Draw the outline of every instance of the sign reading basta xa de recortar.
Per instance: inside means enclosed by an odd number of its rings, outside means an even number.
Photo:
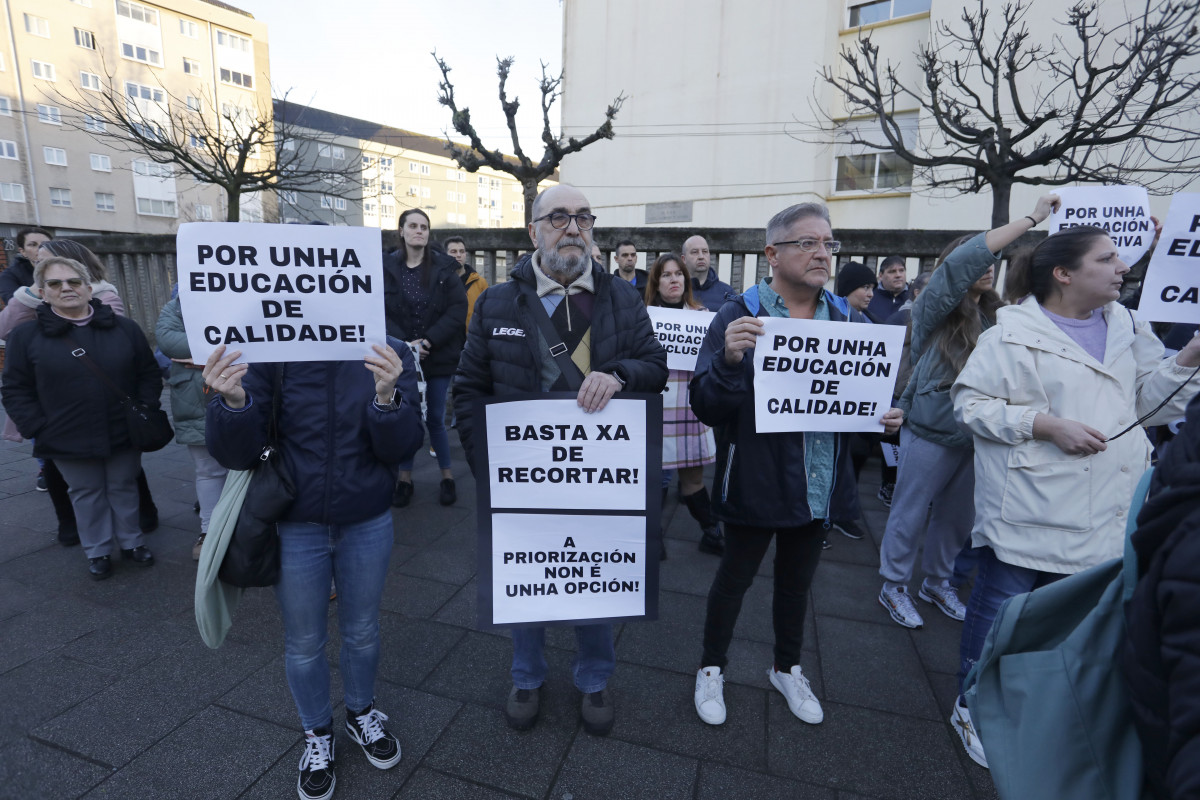
[[[177,238],[177,262],[181,308],[193,361],[202,364],[219,345],[242,352],[241,362],[270,362],[360,359],[371,352],[371,345],[386,343],[381,232],[372,228],[250,223],[188,223],[180,226]]]
[[[661,489],[662,403],[660,395],[625,393],[609,401],[604,410],[589,414],[578,407],[575,393],[554,392],[503,396],[480,401],[476,410],[475,448],[478,507],[478,621],[481,628],[555,624],[575,624],[657,617]]]

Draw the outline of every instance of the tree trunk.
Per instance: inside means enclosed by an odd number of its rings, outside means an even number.
[[[538,179],[534,178],[522,178],[523,195],[525,203],[524,214],[525,225],[531,224],[533,217],[533,205],[538,193]]]
[[[227,213],[226,222],[240,222],[240,191],[238,187],[229,186],[225,187],[227,195]]]
[[[993,229],[1003,226],[1010,221],[1010,209],[1012,182],[1006,179],[999,179],[991,183],[993,201],[991,227]]]

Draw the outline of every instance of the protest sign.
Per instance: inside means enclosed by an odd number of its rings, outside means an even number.
[[[1147,192],[1145,188],[1136,186],[1075,186],[1055,189],[1062,202],[1058,211],[1051,214],[1048,226],[1050,234],[1072,227],[1086,225],[1098,227],[1108,232],[1118,250],[1120,259],[1131,266],[1145,254],[1154,239],[1154,225],[1151,219]]]
[[[575,393],[558,392],[490,398],[477,405],[476,460],[487,472],[478,472],[479,569],[478,610],[480,627],[596,622],[632,618],[655,618],[657,606],[662,430],[662,404],[659,395],[625,394],[610,401],[603,411],[587,415],[577,404]]]
[[[1176,194],[1172,199],[1160,240],[1146,270],[1138,313],[1141,320],[1163,322],[1200,323],[1200,193]]]
[[[371,345],[386,343],[381,237],[380,230],[368,228],[237,223],[189,223],[180,226],[177,238],[177,262],[181,308],[193,361],[202,364],[219,344],[242,352],[241,362],[269,362],[361,359],[372,352]]]
[[[689,371],[695,371],[696,362],[705,334],[715,315],[713,312],[687,309],[673,309],[650,305],[647,309],[656,337],[667,352],[669,369]]]
[[[758,433],[807,431],[878,432],[884,429],[879,419],[890,407],[905,331],[902,326],[861,324],[782,318],[762,318],[764,332],[754,349],[754,394],[756,429]]]
[[[882,456],[885,466],[892,467],[897,467],[899,461],[900,445],[886,442],[881,442],[882,452]]]

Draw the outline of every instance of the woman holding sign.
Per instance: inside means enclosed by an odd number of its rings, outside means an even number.
[[[698,549],[703,552],[719,555],[723,552],[723,539],[719,525],[713,513],[709,495],[703,480],[704,465],[715,462],[715,442],[711,429],[699,421],[691,410],[689,384],[694,372],[670,369],[664,401],[663,470],[678,470],[680,495],[689,512],[700,525],[702,534]],[[680,258],[671,252],[658,257],[649,273],[646,290],[646,305],[678,309],[705,310],[704,306],[693,299],[691,278]],[[667,489],[665,484],[663,489],[664,503]]]
[[[1179,417],[1200,386],[1200,337],[1195,337],[1174,356],[1164,359],[1164,347],[1146,324],[1117,302],[1128,267],[1119,258],[1116,245],[1104,230],[1090,226],[1062,229],[1010,263],[1012,282],[1024,301],[999,310],[995,326],[984,335],[951,389],[955,418],[974,435],[976,480],[974,544],[981,549],[978,575],[968,602],[960,650],[959,689],[982,650],[984,641],[1001,604],[1009,597],[1123,555],[1127,514],[1137,482],[1150,463],[1152,448],[1141,426],[1159,424]],[[985,757],[960,696],[951,718],[973,760],[986,765]]]
[[[442,474],[439,503],[451,506],[457,499],[451,464],[450,447],[444,423],[447,392],[464,344],[467,307],[466,291],[457,273],[458,261],[429,247],[430,223],[426,214],[418,209],[408,209],[400,216],[399,225],[403,246],[385,257],[384,266],[386,320],[388,334],[408,343],[419,356],[421,371],[425,380],[426,425]],[[412,473],[413,463],[411,459],[401,464],[393,502],[396,507],[408,506],[413,494]]]

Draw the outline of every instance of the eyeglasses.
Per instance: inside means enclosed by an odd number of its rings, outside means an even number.
[[[824,247],[826,251],[832,254],[838,253],[841,248],[841,242],[833,240],[823,241],[810,238],[806,239],[776,242],[772,246],[778,247],[784,245],[796,245],[804,252],[814,252],[820,247]]]
[[[583,231],[588,231],[593,227],[596,217],[590,214],[568,214],[564,212],[553,212],[533,220],[533,222],[538,222],[544,220],[548,220],[553,228],[561,230],[566,229],[569,225],[571,220],[575,220],[578,230]]]
[[[47,279],[43,282],[46,289],[59,290],[64,283],[72,289],[78,289],[83,286],[84,281],[79,277],[62,280],[63,279]]]

